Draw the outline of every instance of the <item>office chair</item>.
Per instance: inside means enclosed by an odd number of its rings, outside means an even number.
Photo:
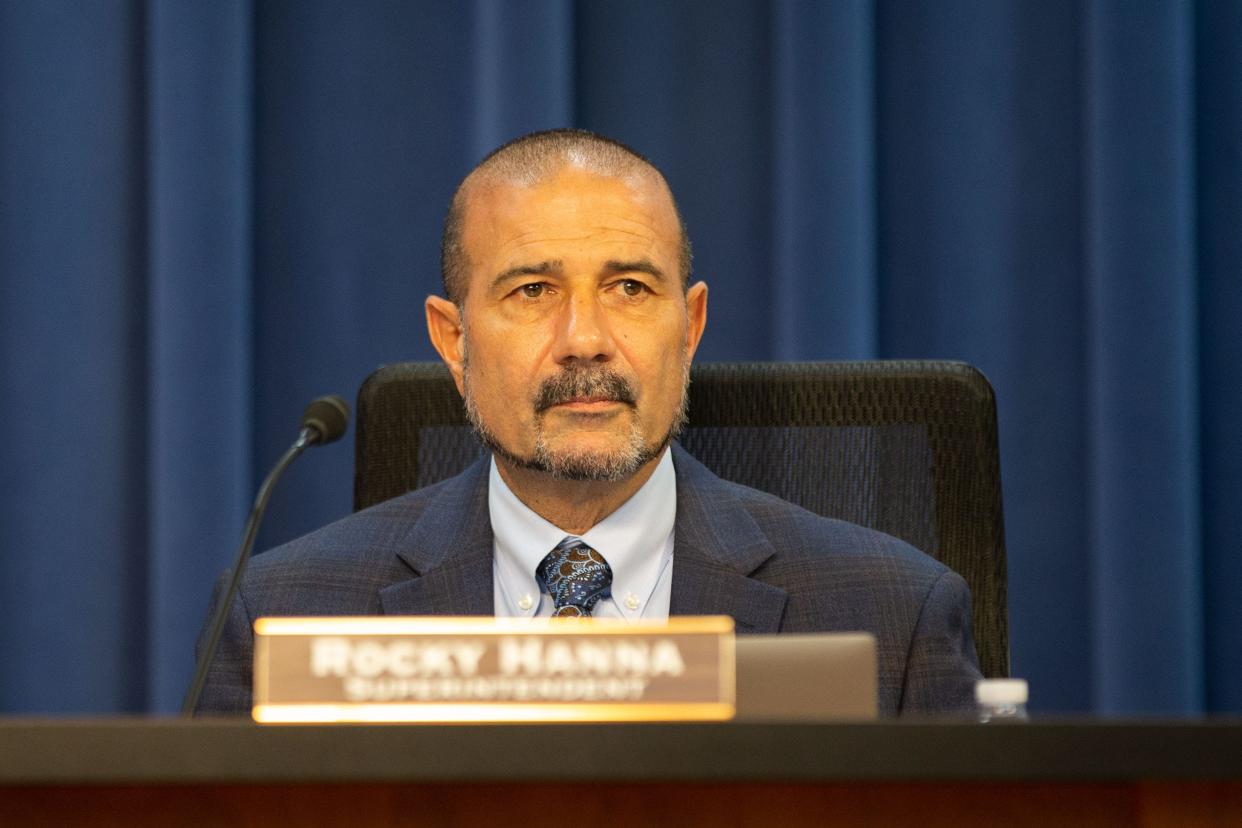
[[[1006,567],[995,396],[981,372],[964,363],[931,361],[863,361],[830,363],[726,363],[693,365],[688,425],[679,439],[683,447],[722,478],[763,490],[822,515],[850,521],[901,538],[957,571],[972,588],[975,643],[983,672],[990,677],[1009,675]],[[446,368],[441,363],[405,363],[381,367],[362,384],[357,405],[354,506],[358,510],[457,474],[484,452],[466,422],[461,400]]]

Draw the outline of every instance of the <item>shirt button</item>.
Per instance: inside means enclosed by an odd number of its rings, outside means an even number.
[[[530,594],[525,594],[518,602],[518,608],[524,611],[529,610],[533,605],[533,600]]]
[[[625,601],[625,605],[630,611],[637,610],[639,607],[641,602],[638,596],[631,592],[627,594]]]

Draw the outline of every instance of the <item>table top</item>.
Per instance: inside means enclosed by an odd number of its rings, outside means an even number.
[[[243,719],[103,718],[74,720],[0,719],[0,785],[332,781],[423,781],[430,782],[644,780],[757,781],[938,780],[1039,780],[1242,779],[1242,721],[1043,721],[995,724],[890,721],[834,724],[738,723],[260,726]]]

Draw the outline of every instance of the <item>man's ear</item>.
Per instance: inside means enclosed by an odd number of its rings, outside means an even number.
[[[700,280],[688,289],[686,296],[688,322],[686,350],[688,360],[692,359],[703,334],[707,317],[707,306],[708,286]]]
[[[464,330],[458,305],[441,297],[430,295],[425,302],[425,310],[429,337],[434,347],[452,374],[459,392],[463,394],[463,377],[465,350]]]

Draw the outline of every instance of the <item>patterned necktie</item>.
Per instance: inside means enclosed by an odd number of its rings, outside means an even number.
[[[542,560],[535,573],[540,584],[553,598],[555,603],[554,617],[589,617],[600,599],[609,595],[612,581],[612,570],[600,553],[585,544],[579,537],[567,536]]]

